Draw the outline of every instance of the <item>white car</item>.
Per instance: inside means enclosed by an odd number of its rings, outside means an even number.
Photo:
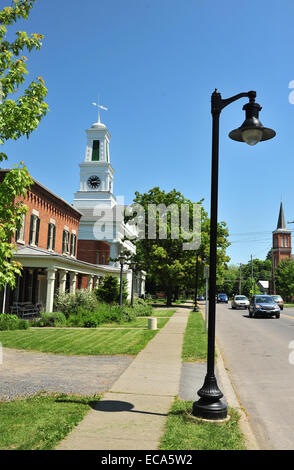
[[[243,295],[235,295],[232,301],[231,302],[231,308],[234,309],[242,308],[247,309],[249,306],[249,301],[247,297]]]

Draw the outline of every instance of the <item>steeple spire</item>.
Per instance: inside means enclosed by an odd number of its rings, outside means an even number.
[[[277,226],[277,230],[282,229],[282,230],[287,229],[285,219],[283,207],[282,201],[281,200],[279,216]]]

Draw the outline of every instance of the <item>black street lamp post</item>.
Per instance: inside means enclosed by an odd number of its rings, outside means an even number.
[[[209,299],[208,332],[207,369],[207,373],[202,387],[198,392],[200,399],[193,404],[193,415],[204,419],[215,420],[223,419],[227,417],[227,406],[221,399],[223,395],[218,386],[214,371],[215,347],[215,311],[216,283],[217,245],[217,219],[218,197],[218,171],[219,149],[219,119],[221,111],[229,104],[241,98],[245,97],[249,98],[249,103],[245,104],[243,108],[246,113],[246,118],[243,124],[237,129],[230,132],[229,137],[234,140],[247,143],[249,145],[254,145],[260,141],[268,140],[274,137],[276,133],[271,129],[263,127],[258,117],[261,108],[259,104],[255,102],[256,92],[252,91],[238,94],[228,99],[222,99],[219,92],[216,90],[212,93],[211,100],[212,126],[212,158],[211,181],[211,202],[210,225],[210,261],[209,284]]]
[[[119,306],[122,307],[123,303],[123,268],[126,258],[124,254],[122,254],[119,256],[120,268],[120,287],[119,302]]]
[[[131,289],[131,306],[133,306],[134,294],[134,275],[136,267],[136,264],[133,260],[130,264],[130,267],[132,271]]]

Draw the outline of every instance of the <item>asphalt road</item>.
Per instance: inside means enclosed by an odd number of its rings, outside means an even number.
[[[217,304],[216,338],[234,387],[242,405],[246,411],[261,449],[278,450],[294,450],[294,308],[283,308],[280,319],[272,318],[249,318],[247,310],[232,310],[230,304]]]

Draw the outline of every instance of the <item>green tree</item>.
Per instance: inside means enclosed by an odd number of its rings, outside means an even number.
[[[236,265],[229,265],[224,268],[222,277],[220,277],[217,283],[217,289],[219,293],[226,293],[230,299],[232,297],[239,292],[240,267]]]
[[[275,271],[276,291],[286,300],[290,301],[294,295],[294,260],[290,259],[286,259],[281,261]]]
[[[256,294],[260,292],[257,286],[257,283],[259,280],[270,281],[272,276],[272,263],[270,259],[263,260],[257,259],[253,259],[251,263],[251,259],[246,265],[242,265],[242,277],[244,281],[242,284],[242,293],[249,297],[252,295],[252,270],[253,272],[253,292]]]
[[[40,49],[43,36],[35,33],[30,36],[24,31],[17,31],[15,39],[11,41],[7,41],[7,26],[11,26],[19,19],[27,19],[36,0],[13,0],[12,6],[3,8],[0,12],[0,91],[1,95],[0,106],[0,143],[3,144],[10,139],[15,140],[23,136],[29,137],[32,131],[37,128],[38,124],[47,111],[47,105],[44,101],[47,91],[42,77],[38,77],[27,86],[17,98],[11,99],[16,94],[25,81],[25,77],[28,72],[26,66],[27,59],[23,54],[24,50]],[[26,208],[21,202],[17,202],[18,198],[25,195],[26,188],[32,183],[29,173],[22,161],[7,173],[0,185],[0,287],[8,283],[12,288],[15,284],[15,275],[21,274],[21,265],[13,259],[15,248],[11,241],[12,237],[21,224]],[[0,162],[7,159],[7,154],[0,152]]]
[[[94,291],[98,300],[108,303],[119,303],[120,284],[116,276],[108,275],[103,278],[102,284]],[[126,301],[128,293],[126,289],[127,281],[123,278],[123,301]]]
[[[205,211],[201,208],[201,243],[197,250],[189,250],[183,249],[183,245],[187,240],[187,233],[180,229],[175,237],[173,218],[177,219],[177,214],[181,213],[180,207],[184,204],[189,208],[190,223],[192,221],[193,211],[193,203],[174,189],[168,193],[156,186],[147,193],[135,193],[134,203],[144,208],[145,222],[144,228],[145,236],[135,242],[137,250],[136,258],[138,265],[148,273],[148,283],[153,289],[166,291],[167,305],[171,304],[173,298],[180,290],[185,291],[195,288],[195,277],[196,255],[199,260],[199,279],[198,290],[204,287],[204,257],[209,263],[209,234],[210,222]],[[218,275],[222,275],[224,265],[229,259],[226,255],[226,247],[230,244],[227,240],[228,232],[225,223],[221,222],[218,226]],[[158,206],[160,204],[171,210],[156,216],[156,232],[153,237],[148,236],[150,227],[150,211],[153,210],[152,205]],[[166,217],[166,237],[159,236],[162,229],[163,231],[162,220]]]

